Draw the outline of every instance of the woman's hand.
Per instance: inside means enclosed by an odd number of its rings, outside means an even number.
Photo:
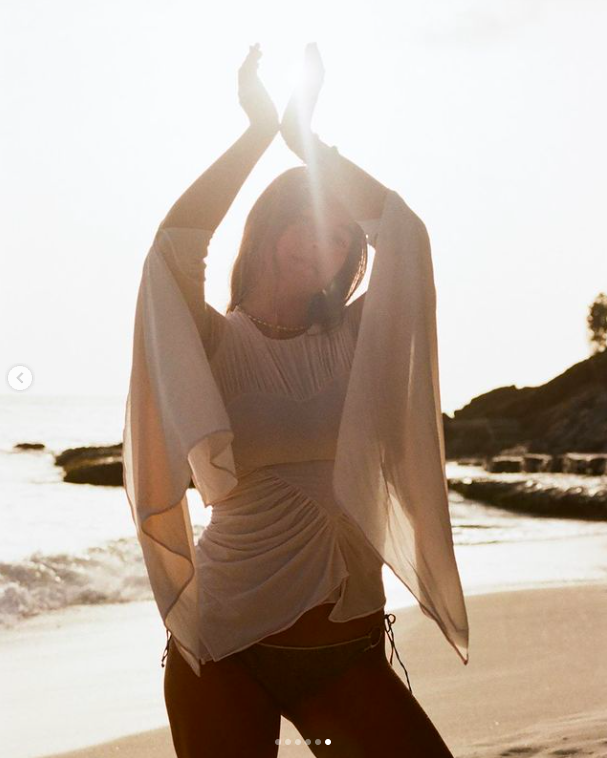
[[[279,131],[279,119],[277,110],[265,87],[259,78],[257,72],[258,64],[262,54],[259,43],[249,47],[249,52],[238,71],[238,92],[239,102],[246,114],[252,127],[274,135]]]
[[[305,47],[303,66],[301,77],[286,107],[280,126],[281,133],[286,143],[300,158],[304,159],[305,145],[312,133],[311,128],[312,117],[324,79],[325,72],[321,57],[316,43],[310,43]]]

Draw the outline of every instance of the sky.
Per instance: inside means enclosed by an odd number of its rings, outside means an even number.
[[[259,41],[263,54],[258,71],[281,113],[293,88],[306,43],[317,42],[327,73],[311,127],[323,140],[401,196],[424,221],[430,236],[436,285],[441,398],[444,412],[451,413],[479,394],[504,385],[537,386],[590,355],[585,316],[596,295],[607,290],[607,99],[607,3],[603,0],[398,0],[307,2],[204,3],[181,0],[109,0],[94,3],[81,0],[4,0],[0,8],[0,58],[5,75],[0,124],[0,191],[4,222],[0,284],[0,394],[13,394],[5,378],[13,365],[26,365],[33,373],[30,395],[128,395],[134,314],[143,263],[159,223],[179,195],[240,136],[249,124],[237,98],[237,71],[252,44]],[[207,258],[207,300],[222,312],[229,301],[229,276],[249,208],[274,176],[300,162],[278,135],[254,169],[213,238]]]

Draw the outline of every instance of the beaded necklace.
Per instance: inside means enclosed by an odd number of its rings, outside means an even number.
[[[300,331],[304,329],[306,330],[310,327],[306,326],[296,327],[288,327],[277,324],[272,324],[259,318],[254,316],[243,309],[241,306],[237,305],[236,308],[237,308],[251,319],[256,322],[270,328],[277,329],[282,331],[293,332]]]

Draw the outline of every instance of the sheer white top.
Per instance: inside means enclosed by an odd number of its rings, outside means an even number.
[[[429,240],[425,226],[396,192],[388,191],[381,219],[361,223],[376,251],[367,292],[347,306],[343,324],[333,333],[319,333],[315,327],[290,340],[266,338],[241,310],[223,316],[203,302],[204,258],[211,234],[202,230],[160,228],[145,261],[136,307],[132,367],[123,438],[124,484],[160,615],[185,659],[198,675],[203,662],[218,659],[291,625],[305,610],[321,602],[336,601],[329,618],[339,622],[372,612],[385,602],[380,569],[385,562],[416,597],[424,614],[435,621],[464,663],[468,662],[468,620],[454,552],[448,507],[438,372],[434,282]],[[198,543],[194,545],[186,494],[191,477],[212,515]]]
[[[336,602],[329,618],[338,623],[380,610],[385,603],[381,569],[384,561],[367,542],[356,523],[340,509],[332,494],[332,477],[340,421],[355,344],[356,313],[361,309],[357,305],[348,309],[342,326],[330,334],[308,332],[282,341],[264,336],[243,311],[236,310],[228,314],[224,334],[209,363],[224,401],[234,436],[232,447],[238,484],[224,497],[214,501],[211,519],[196,547],[199,588],[199,626],[203,659],[218,659],[288,627],[307,609],[324,602]]]

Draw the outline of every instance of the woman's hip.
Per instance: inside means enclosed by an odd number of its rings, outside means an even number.
[[[374,626],[365,634],[352,639],[329,644],[300,646],[272,644],[261,641],[233,655],[267,691],[284,712],[288,712],[291,706],[301,698],[314,693],[326,683],[339,675],[355,662],[363,658],[386,657],[383,643],[385,630],[382,622]]]

